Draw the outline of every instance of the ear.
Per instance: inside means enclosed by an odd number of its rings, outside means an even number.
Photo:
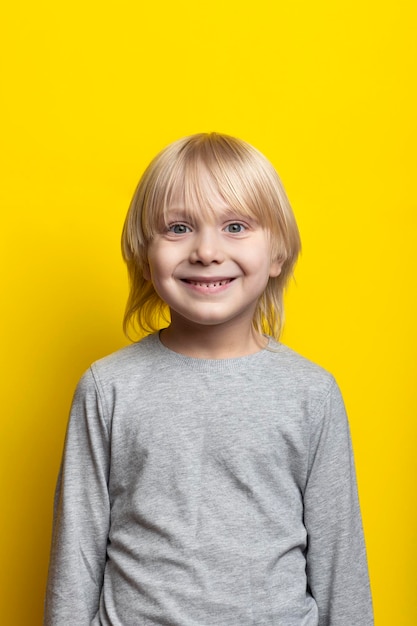
[[[147,281],[151,281],[151,277],[150,270],[148,262],[144,262],[143,267],[143,276]]]
[[[273,278],[279,276],[281,272],[282,268],[282,262],[277,259],[271,261],[269,274],[270,278]]]

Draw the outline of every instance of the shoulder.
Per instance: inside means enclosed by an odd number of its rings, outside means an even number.
[[[125,347],[94,362],[81,378],[80,385],[83,386],[93,384],[100,389],[104,390],[110,386],[130,385],[140,378],[145,384],[147,378],[151,379],[153,373],[163,359],[158,348],[158,342],[155,335],[149,335],[140,341]]]
[[[76,413],[96,415],[101,414],[108,427],[113,414],[113,410],[116,405],[132,402],[137,403],[144,389],[151,388],[154,375],[159,366],[159,361],[163,361],[158,345],[157,336],[151,335],[138,342],[130,345],[92,363],[80,378],[74,393],[71,412]]]
[[[275,371],[279,370],[280,373],[285,376],[301,382],[323,385],[325,387],[331,386],[334,382],[334,378],[332,374],[324,368],[311,360],[303,356],[286,345],[271,340],[267,350],[265,351],[268,355],[270,363]]]
[[[330,396],[340,396],[340,391],[333,374],[321,366],[285,345],[271,340],[269,345],[269,349],[265,351],[267,353],[266,366],[267,371],[266,375],[272,385],[278,383],[282,393],[288,394],[302,402],[306,403],[310,408],[322,406]]]

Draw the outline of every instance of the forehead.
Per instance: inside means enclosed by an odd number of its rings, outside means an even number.
[[[201,164],[191,172],[184,172],[173,181],[166,195],[166,201],[164,205],[164,217],[171,216],[173,212],[179,212],[193,216],[198,215],[207,218],[212,218],[220,214],[225,217],[230,216],[243,215],[254,218],[256,217],[254,208],[248,200],[244,187],[236,183],[231,186],[229,181],[214,175],[205,166]]]
[[[219,184],[204,166],[200,165],[191,172],[184,171],[172,181],[169,191],[169,199],[171,204],[178,203],[183,203],[194,197],[209,200],[213,200],[213,202],[225,202],[219,189]]]
[[[186,176],[178,178],[173,184],[167,195],[167,200],[165,210],[171,213],[175,211],[180,211],[192,214],[197,212],[209,215],[220,210],[227,210],[229,205],[220,192],[218,186],[205,169],[201,169],[197,176],[190,178]]]

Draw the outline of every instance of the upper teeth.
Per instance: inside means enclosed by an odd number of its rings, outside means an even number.
[[[227,279],[223,280],[214,282],[203,282],[190,280],[186,281],[193,285],[207,287],[212,287],[221,286],[226,284],[231,281],[229,280],[231,279]]]

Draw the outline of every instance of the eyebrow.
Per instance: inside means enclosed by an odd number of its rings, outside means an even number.
[[[208,209],[207,213],[217,216],[218,215],[221,221],[227,221],[235,219],[238,220],[245,220],[256,224],[258,221],[256,217],[240,212],[236,209],[226,207],[225,209],[218,212],[213,209]],[[170,221],[172,220],[185,221],[191,221],[199,214],[197,210],[192,211],[184,207],[177,207],[175,206],[166,211],[166,219]]]
[[[174,207],[169,209],[168,209],[165,214],[166,218],[170,220],[174,219],[174,220],[178,219],[179,220],[190,220],[192,217],[192,212],[184,208]]]

